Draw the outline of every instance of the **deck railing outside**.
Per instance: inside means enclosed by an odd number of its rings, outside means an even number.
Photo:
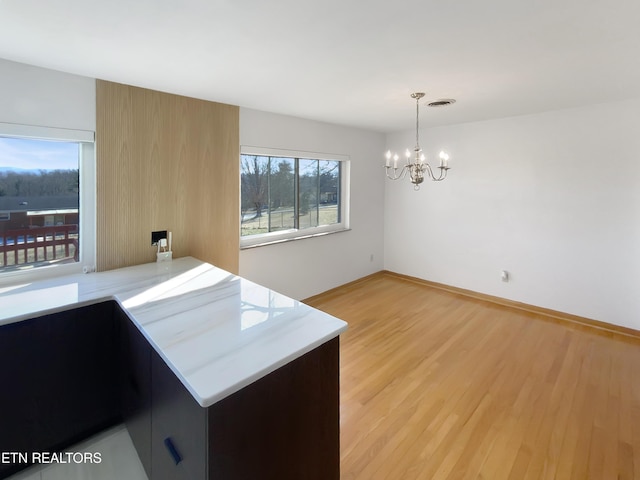
[[[0,233],[0,267],[7,267],[35,263],[69,260],[78,261],[79,250],[78,243],[78,225],[56,225],[54,226],[34,227],[10,230]]]

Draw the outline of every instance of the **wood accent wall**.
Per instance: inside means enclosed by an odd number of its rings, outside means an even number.
[[[150,245],[151,230],[169,230],[173,232],[173,257],[192,256],[234,273],[238,273],[239,253],[239,107],[164,93],[105,81],[97,80],[96,90],[97,112],[96,140],[97,172],[97,270],[101,271],[155,261],[155,248]]]

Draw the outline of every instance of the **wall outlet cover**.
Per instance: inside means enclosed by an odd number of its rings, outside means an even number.
[[[168,262],[172,261],[172,252],[170,251],[168,252],[159,252],[155,255],[157,255],[157,262],[159,263],[164,262]]]

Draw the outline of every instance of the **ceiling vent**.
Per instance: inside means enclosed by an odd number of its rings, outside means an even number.
[[[454,99],[441,99],[428,103],[427,106],[430,107],[441,107],[450,105],[456,102],[456,100]]]

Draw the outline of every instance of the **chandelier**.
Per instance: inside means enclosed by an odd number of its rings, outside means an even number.
[[[419,190],[421,184],[424,180],[425,174],[433,181],[441,181],[445,179],[450,168],[448,165],[449,155],[442,150],[439,155],[440,163],[437,168],[440,169],[439,175],[436,177],[430,165],[426,162],[426,158],[419,144],[419,100],[425,96],[425,93],[417,92],[410,95],[416,100],[416,143],[413,158],[409,149],[405,150],[406,164],[399,169],[398,164],[399,158],[398,154],[394,154],[389,150],[386,154],[385,172],[387,177],[392,180],[397,180],[405,178],[408,172],[410,180],[414,185],[414,190]]]

